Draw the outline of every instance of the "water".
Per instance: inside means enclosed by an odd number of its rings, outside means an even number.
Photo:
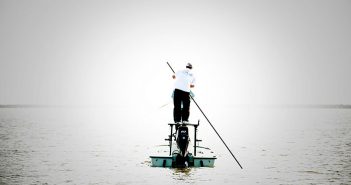
[[[241,170],[198,111],[193,110],[191,117],[195,122],[198,117],[202,119],[199,129],[199,138],[203,140],[203,144],[211,148],[218,155],[214,168],[195,168],[181,169],[159,168],[150,167],[149,155],[155,152],[156,145],[167,144],[164,140],[168,134],[169,108],[144,112],[130,108],[65,108],[0,108],[0,184],[159,184],[351,184],[351,109],[343,109],[280,108],[226,107],[219,111],[214,108],[205,110],[216,128],[245,169]]]

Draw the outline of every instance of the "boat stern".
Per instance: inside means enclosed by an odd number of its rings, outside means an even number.
[[[173,163],[173,157],[171,156],[150,156],[151,160],[151,166],[154,167],[172,167]]]

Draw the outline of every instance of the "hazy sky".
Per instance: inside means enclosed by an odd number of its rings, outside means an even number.
[[[160,106],[169,101],[173,82],[166,61],[170,62],[177,69],[183,68],[187,62],[192,62],[197,80],[196,97],[202,103],[237,104],[342,104],[351,104],[351,0],[271,1],[225,1],[185,0],[169,1],[165,0],[155,1],[119,1],[97,0],[93,1],[55,0],[0,0],[0,104],[82,104],[87,105],[102,104]]]

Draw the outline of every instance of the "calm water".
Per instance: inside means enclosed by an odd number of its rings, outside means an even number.
[[[210,147],[216,154],[218,158],[214,168],[196,168],[180,169],[158,168],[150,167],[149,155],[155,152],[156,145],[167,144],[164,140],[169,132],[167,122],[171,120],[169,108],[154,110],[139,114],[140,110],[128,108],[0,108],[0,184],[160,184],[342,184],[351,184],[351,109],[299,109],[295,108],[271,109],[243,107],[227,107],[222,110],[213,109],[205,110],[216,128],[227,143],[244,168],[240,169],[217,137],[199,113],[193,110],[191,117],[195,121],[200,118],[199,138],[204,140],[203,145]]]

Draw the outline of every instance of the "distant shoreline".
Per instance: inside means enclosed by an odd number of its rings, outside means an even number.
[[[299,105],[297,104],[285,104],[283,105],[273,105],[261,106],[264,107],[281,108],[302,108],[319,109],[351,109],[351,105],[345,104],[304,104]]]
[[[269,108],[301,108],[320,109],[351,109],[351,105],[349,104],[277,104],[273,105],[238,105],[244,107],[248,106],[250,107]],[[0,108],[70,108],[89,107],[93,107],[95,106],[83,105],[50,105],[22,104],[0,104]],[[238,106],[234,104],[233,106]]]
[[[52,105],[36,105],[32,104],[34,105],[30,104],[0,104],[0,108],[41,108],[56,107],[64,107],[66,106]]]
[[[84,105],[44,105],[28,104],[0,104],[0,108],[71,108],[88,107],[92,107],[94,106]]]

